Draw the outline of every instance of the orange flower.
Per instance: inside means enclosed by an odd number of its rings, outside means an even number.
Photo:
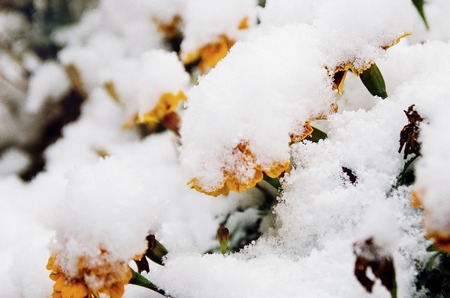
[[[290,161],[275,163],[269,166],[263,166],[259,165],[254,155],[250,150],[247,142],[241,142],[233,149],[232,154],[234,157],[234,163],[224,166],[222,170],[224,178],[220,186],[215,189],[210,190],[203,187],[197,178],[194,178],[188,182],[192,187],[198,191],[212,196],[227,195],[230,191],[241,192],[254,186],[263,179],[265,172],[269,177],[274,178],[279,177],[282,173],[288,171],[290,166]],[[246,172],[250,172],[252,175],[244,174],[239,170],[243,168]]]
[[[109,260],[109,254],[106,250],[102,249],[100,255],[94,262],[89,262],[89,259],[83,256],[78,259],[78,271],[76,276],[71,276],[63,270],[59,263],[60,259],[59,255],[54,254],[48,259],[47,269],[52,271],[49,276],[55,283],[53,287],[53,298],[98,298],[100,293],[107,295],[112,298],[119,298],[123,296],[124,292],[124,286],[128,283],[132,276],[131,269],[125,261],[116,261],[111,263]]]

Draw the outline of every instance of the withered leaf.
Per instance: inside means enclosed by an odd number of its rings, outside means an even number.
[[[408,110],[404,111],[408,119],[408,124],[404,126],[400,134],[400,146],[398,152],[400,153],[404,146],[404,159],[406,159],[408,155],[413,153],[420,156],[420,143],[418,142],[419,130],[419,126],[423,119],[414,108],[415,105],[411,105]]]
[[[362,286],[370,293],[376,281],[371,279],[367,275],[367,270],[370,269],[376,278],[380,280],[382,284],[391,294],[396,292],[396,283],[395,270],[392,256],[386,255],[381,247],[374,243],[374,239],[371,237],[362,242],[358,242],[354,243],[354,252],[356,256],[354,271],[355,276]]]
[[[357,183],[357,179],[358,179],[354,172],[350,169],[346,167],[342,167],[342,172],[347,176],[349,181],[354,185],[358,184]]]

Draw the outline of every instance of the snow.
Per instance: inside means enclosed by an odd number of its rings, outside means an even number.
[[[24,170],[29,166],[30,160],[28,155],[24,152],[18,149],[12,148],[3,153],[0,159],[0,176],[18,173]]]
[[[29,112],[34,113],[41,109],[44,104],[48,101],[54,101],[64,96],[70,89],[70,82],[64,70],[60,65],[53,62],[49,62],[42,65],[35,71],[30,79],[29,88],[29,92],[30,96],[27,100],[26,108]]]
[[[393,259],[397,274],[398,298],[418,295],[414,283],[419,269],[429,256],[425,249],[433,241],[450,236],[449,137],[449,111],[450,45],[447,29],[449,4],[443,0],[427,1],[425,9],[431,30],[426,32],[409,0],[353,0],[321,1],[268,0],[264,9],[253,0],[192,0],[148,1],[102,0],[73,26],[59,31],[54,35],[62,47],[55,61],[41,61],[29,49],[22,60],[0,48],[0,73],[0,253],[0,297],[50,297],[53,285],[46,267],[50,255],[58,255],[57,263],[68,277],[78,276],[80,258],[88,259],[89,266],[97,266],[100,251],[107,250],[106,262],[129,264],[146,250],[146,236],[151,233],[169,250],[163,266],[152,264],[144,276],[173,297],[386,297],[390,295],[378,280],[372,294],[367,293],[354,276],[353,243],[371,238]],[[45,169],[28,183],[15,177],[31,163],[30,152],[48,105],[56,104],[74,86],[69,67],[78,70],[85,94],[79,119],[63,127],[62,137],[44,150]],[[137,127],[125,130],[124,124],[155,109],[164,94],[185,92],[187,100],[175,110],[181,119],[180,137],[170,131],[146,134]],[[399,149],[400,130],[409,123],[404,112],[412,104],[424,119],[420,126],[421,156],[414,165],[417,177],[413,185],[396,186],[406,161]],[[236,42],[224,59],[202,77],[186,71],[182,65],[183,58],[224,35]],[[376,62],[386,82],[388,97],[384,100],[370,95],[356,75],[348,73],[341,96],[333,88],[333,72],[354,69],[356,74]],[[231,249],[224,255],[218,253],[217,230],[223,223],[231,232],[229,248],[246,234],[245,227],[260,220],[258,239],[235,251]],[[164,36],[157,27],[180,16],[183,39],[180,53],[171,52],[163,43]],[[0,38],[11,43],[11,37],[28,26],[19,14],[0,12]],[[307,121],[327,132],[326,140],[293,142],[307,132]],[[147,289],[127,284],[124,297],[161,297]],[[263,172],[270,176],[280,176],[282,191],[278,193],[267,184],[258,184]],[[424,210],[411,208],[411,192],[418,195]],[[260,207],[271,196],[274,201],[267,212]],[[244,19],[249,27],[243,31],[237,27]],[[106,85],[113,86],[116,99]]]
[[[122,60],[116,64],[112,64],[105,72],[103,82],[112,82],[118,94],[119,100],[126,105],[125,112],[127,118],[130,119],[136,114],[141,116],[150,111],[155,107],[164,93],[171,93],[176,94],[180,91],[186,91],[189,81],[189,76],[185,71],[181,63],[175,54],[160,50],[154,50],[143,53],[138,59]]]
[[[240,43],[233,47],[229,55],[207,76],[201,79],[199,85],[191,89],[188,95],[188,108],[183,119],[181,160],[189,180],[196,178],[201,188],[210,191],[223,186],[224,177],[223,168],[228,172],[237,171],[236,180],[246,183],[254,174],[254,167],[258,165],[267,171],[274,165],[289,162],[289,150],[290,134],[300,136],[304,133],[303,126],[309,119],[328,114],[335,95],[330,86],[331,82],[323,65],[320,54],[316,47],[315,31],[305,26],[290,26],[274,29],[262,36],[249,41]],[[255,157],[256,162],[247,169],[240,168],[240,162],[232,152],[241,143],[248,143],[248,148]],[[255,68],[259,69],[258,75],[253,72]]]
[[[149,232],[158,230],[161,224],[156,216],[149,216],[150,211],[158,214],[162,205],[157,198],[146,195],[142,180],[130,169],[114,158],[110,157],[100,160],[96,164],[71,171],[66,174],[67,184],[64,198],[57,208],[59,212],[55,219],[56,240],[55,251],[64,256],[70,261],[75,261],[75,265],[68,263],[66,268],[70,273],[78,270],[77,263],[80,256],[95,256],[100,248],[107,250],[113,260],[123,260],[127,261],[135,256],[143,253],[146,247],[145,238]]]

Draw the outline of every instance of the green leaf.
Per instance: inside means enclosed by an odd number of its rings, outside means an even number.
[[[129,284],[137,285],[143,287],[151,289],[156,288],[152,283],[143,276],[132,269],[131,268],[132,273],[132,277],[129,282]]]
[[[431,256],[428,260],[425,266],[425,267],[427,270],[431,270],[434,269],[436,262],[440,256],[440,254],[441,253],[437,252]]]
[[[268,176],[268,175],[264,173],[263,180],[270,184],[272,186],[278,191],[281,189],[281,184],[279,178],[272,178]]]
[[[424,10],[424,0],[412,0],[412,1],[423,21],[427,30],[429,30],[429,25],[426,18]]]
[[[327,138],[327,134],[319,129],[315,127],[311,127],[313,128],[313,132],[305,139],[316,143]]]
[[[438,248],[437,250],[433,244],[432,244],[430,245],[426,248],[427,253],[428,252],[434,252],[438,251]]]
[[[229,230],[225,227],[219,227],[219,228],[217,232],[217,238],[219,242],[222,255],[226,253],[229,239]]]
[[[146,252],[146,256],[151,260],[156,263],[160,265],[163,265],[163,258],[168,252],[166,248],[157,240],[156,239],[154,235],[148,235],[146,239],[148,243],[148,248]]]
[[[388,96],[386,89],[385,82],[381,73],[379,69],[375,63],[371,66],[371,67],[367,69],[362,73],[360,74],[360,78],[361,80],[368,90],[372,95],[381,97],[383,99],[387,98]]]
[[[143,276],[135,271],[131,268],[130,269],[132,272],[132,277],[129,282],[129,284],[131,284],[147,288],[156,292],[166,297],[170,297],[170,296],[166,294],[164,290],[160,289]]]

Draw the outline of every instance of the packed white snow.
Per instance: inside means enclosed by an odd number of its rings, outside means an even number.
[[[264,9],[255,0],[189,0],[151,1],[101,0],[96,8],[85,13],[78,23],[54,34],[62,47],[55,62],[43,62],[29,51],[22,62],[0,48],[0,235],[1,241],[0,297],[50,297],[53,284],[45,265],[53,252],[64,256],[63,269],[76,275],[79,256],[97,256],[100,247],[109,250],[111,261],[129,260],[146,250],[145,237],[151,232],[169,251],[162,266],[151,264],[151,272],[142,274],[173,297],[209,298],[214,297],[390,297],[378,280],[372,294],[367,293],[354,276],[353,244],[372,237],[393,258],[397,274],[398,298],[418,295],[415,286],[416,266],[427,259],[425,232],[449,232],[449,148],[450,46],[447,27],[449,4],[444,0],[430,0],[424,5],[430,27],[427,32],[409,0],[346,0],[330,1],[268,0]],[[79,73],[85,96],[79,119],[64,127],[61,138],[45,150],[46,168],[28,184],[15,177],[30,163],[29,153],[18,149],[2,150],[13,144],[30,144],[37,136],[39,116],[49,104],[56,104],[75,83],[71,66]],[[195,177],[207,191],[221,186],[226,171],[237,171],[244,182],[256,169],[234,166],[233,150],[243,142],[254,156],[258,167],[267,167],[281,161],[290,162],[292,169],[281,178],[282,191],[265,217],[258,208],[270,192],[261,185],[239,194],[214,198],[192,190],[187,182]],[[122,125],[136,113],[148,113],[164,93],[181,91],[189,96],[185,107],[180,107],[182,141],[170,132],[144,136],[136,129],[124,130]],[[404,111],[413,104],[424,120],[420,125],[421,156],[415,165],[417,180],[414,185],[397,187],[398,178],[407,160],[399,150],[400,130],[409,123]],[[237,42],[224,59],[205,76],[189,78],[181,63],[185,56],[224,34]],[[357,76],[348,74],[341,97],[332,88],[332,72],[340,67],[364,68],[376,61],[385,79],[389,97],[384,100],[370,95]],[[260,238],[237,252],[217,253],[216,229],[226,220],[232,235],[230,244],[245,233],[240,223],[256,221],[261,217]],[[19,14],[0,12],[0,38],[10,46],[29,26]],[[180,54],[170,52],[157,25],[169,23],[180,16],[183,38]],[[305,141],[290,146],[292,134],[301,135],[308,120],[326,115],[328,119],[314,122],[325,130],[329,138],[316,143]],[[162,297],[147,289],[127,284],[124,297]],[[411,191],[421,191],[421,201],[426,212],[411,207]],[[104,84],[112,81],[120,102],[114,100]],[[399,38],[412,32],[413,36],[386,51]],[[330,113],[335,100],[339,105],[339,113]],[[239,30],[242,21],[251,30]]]

